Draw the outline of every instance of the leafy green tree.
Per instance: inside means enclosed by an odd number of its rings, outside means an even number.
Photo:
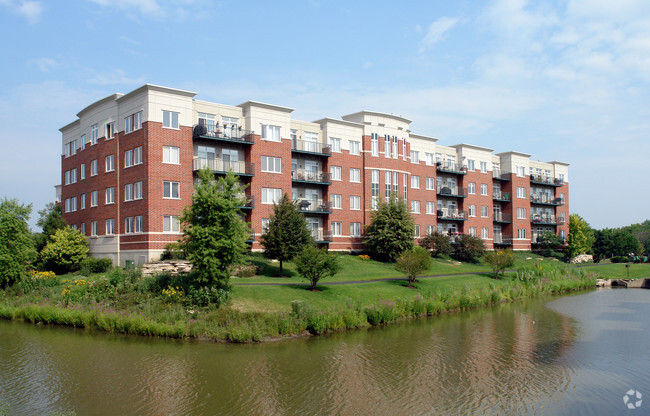
[[[549,257],[553,255],[553,251],[559,247],[563,244],[562,238],[556,234],[550,231],[545,231],[539,236],[537,240],[538,244],[537,252],[543,256]]]
[[[243,190],[238,178],[234,173],[230,172],[224,177],[215,180],[213,172],[208,167],[199,171],[192,199],[192,204],[184,209],[182,217],[183,227],[182,247],[188,259],[193,265],[192,275],[195,283],[200,286],[213,287],[229,290],[228,284],[231,266],[240,262],[247,247],[246,242],[249,235],[249,229],[246,223],[242,220],[240,207],[243,203],[240,197]]]
[[[273,206],[273,214],[270,219],[267,227],[262,234],[260,240],[265,249],[264,254],[266,257],[279,260],[280,266],[280,276],[283,276],[283,262],[291,260],[309,244],[313,243],[313,240],[304,217],[300,212],[296,203],[289,198],[287,194],[283,194],[281,201]]]
[[[412,286],[418,273],[420,273],[428,270],[431,263],[431,256],[425,248],[419,246],[415,246],[401,253],[396,262],[395,268],[407,275],[409,287],[413,287]]]
[[[27,205],[19,204],[17,200],[4,198],[0,204],[0,285],[6,287],[12,285],[22,277],[26,275],[28,269],[36,256],[33,240],[27,224],[32,208],[31,204]]]
[[[505,270],[515,265],[515,257],[510,249],[504,250],[498,250],[487,252],[484,257],[485,262],[489,264],[492,268],[494,272],[494,277],[497,278],[500,271],[503,277]]]
[[[485,254],[485,246],[483,240],[478,237],[467,234],[463,234],[458,236],[454,250],[453,257],[460,261],[471,262],[476,262]]]
[[[566,255],[569,259],[581,254],[591,253],[594,238],[593,231],[587,222],[582,217],[577,214],[570,214],[569,219],[569,228],[568,245],[566,249]]]
[[[323,278],[334,276],[340,269],[340,265],[337,256],[329,253],[324,249],[318,249],[312,244],[308,244],[295,258],[294,262],[297,270],[300,275],[311,283],[310,289],[315,291],[317,283]]]
[[[643,251],[643,247],[635,236],[628,232],[621,229],[606,229],[602,230],[596,230],[594,233],[593,253],[596,261],[617,256],[626,256],[631,253],[639,254]]]
[[[67,227],[56,230],[40,253],[40,257],[43,264],[47,269],[53,271],[58,274],[63,274],[78,269],[81,262],[86,259],[89,251],[87,238],[81,232],[70,227]]]
[[[374,259],[382,261],[395,261],[401,253],[412,248],[414,244],[413,239],[415,224],[405,200],[399,199],[393,194],[386,203],[380,199],[377,209],[371,212],[371,223],[366,230],[366,250]]]
[[[426,249],[429,250],[434,257],[440,257],[443,255],[449,255],[453,252],[453,248],[449,241],[448,236],[443,233],[437,231],[433,231],[435,232],[429,234],[421,240],[419,244]]]
[[[62,215],[60,203],[49,202],[43,210],[38,211],[39,218],[36,224],[42,229],[42,232],[34,235],[36,247],[37,251],[41,251],[48,242],[50,238],[57,230],[65,228],[68,225]]]

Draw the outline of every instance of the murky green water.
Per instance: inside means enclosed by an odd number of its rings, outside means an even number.
[[[390,327],[316,338],[257,345],[223,345],[93,334],[80,330],[36,326],[0,320],[0,401],[11,404],[13,415],[48,415],[59,410],[74,410],[80,415],[311,415],[333,414],[350,415],[490,414],[607,415],[627,413],[623,397],[630,388],[647,395],[635,414],[650,414],[650,290],[605,290],[579,295],[520,303],[426,320],[412,321]]]

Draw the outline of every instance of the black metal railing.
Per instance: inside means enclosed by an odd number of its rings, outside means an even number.
[[[508,202],[511,200],[511,194],[507,192],[495,191],[493,191],[493,200],[497,201]]]
[[[544,175],[537,175],[533,174],[529,176],[531,184],[538,184],[557,187],[563,186],[564,182],[562,179],[552,177]]]
[[[207,124],[209,125],[199,124],[193,127],[193,138],[195,139],[199,138],[225,141],[232,142],[240,142],[246,144],[254,144],[254,131],[244,130],[240,126],[230,125]]]
[[[464,175],[467,173],[467,166],[459,166],[458,164],[451,162],[436,162],[436,170],[439,172],[448,173],[452,173]]]
[[[329,174],[327,172],[310,170],[298,169],[291,172],[292,178],[293,181],[302,182],[316,183],[323,184],[330,184]]]
[[[437,195],[441,196],[454,197],[466,197],[468,193],[467,192],[467,188],[459,187],[437,186],[436,191],[437,191]]]
[[[302,139],[292,139],[292,151],[311,153],[329,156],[331,155],[331,149],[329,145],[318,142],[304,140]]]
[[[239,175],[246,175],[250,176],[254,175],[254,164],[249,162],[239,161],[232,161],[220,159],[210,159],[197,157],[193,159],[193,170],[196,171],[206,167],[217,173],[225,173],[232,171]]]
[[[454,220],[463,221],[467,220],[467,212],[463,210],[442,208],[437,210],[437,215],[438,219],[445,220]]]
[[[535,194],[530,197],[531,203],[538,204],[547,205],[562,206],[564,203],[560,197],[556,197],[543,194]]]
[[[507,213],[499,212],[495,212],[497,213],[493,213],[493,220],[496,222],[502,222],[509,223],[513,220],[511,214]]]
[[[502,173],[500,169],[493,169],[492,171],[492,175],[493,179],[507,181],[511,180],[510,179],[505,173]]]
[[[330,202],[325,200],[319,199],[315,199],[297,198],[295,200],[300,212],[313,213],[331,213]]]
[[[550,214],[531,214],[531,223],[535,224],[558,225],[564,224],[564,219],[558,216]]]
[[[496,245],[511,245],[513,240],[511,236],[506,236],[499,234],[494,234],[493,239],[493,244]]]

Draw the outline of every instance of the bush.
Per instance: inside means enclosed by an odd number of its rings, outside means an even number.
[[[62,274],[78,269],[79,265],[87,256],[89,250],[87,237],[79,231],[69,227],[58,229],[50,238],[50,240],[43,249],[40,254],[41,259],[46,268]]]
[[[87,275],[95,273],[103,273],[108,271],[112,268],[113,264],[111,259],[107,258],[100,258],[88,257],[80,263],[80,270],[82,274]]]
[[[160,260],[182,260],[186,259],[186,255],[182,248],[181,243],[170,243],[165,246],[165,251],[161,255]]]
[[[187,299],[190,304],[203,307],[211,305],[211,304],[218,308],[229,300],[229,292],[223,289],[214,287],[203,287],[195,288],[191,287],[189,291]]]
[[[629,258],[625,256],[615,256],[610,259],[611,263],[626,263],[630,262]]]
[[[410,250],[404,251],[397,260],[395,268],[407,275],[409,286],[411,286],[415,280],[416,275],[429,269],[431,257],[424,247],[415,246]]]
[[[485,254],[485,246],[483,240],[478,237],[467,234],[462,234],[457,239],[453,257],[459,261],[470,262],[476,262]]]
[[[244,264],[242,265],[234,265],[231,274],[234,276],[241,278],[245,278],[252,277],[256,275],[258,271],[257,267],[253,264]]]
[[[311,283],[311,289],[314,290],[317,284],[322,278],[334,276],[340,269],[338,258],[334,255],[329,253],[324,249],[319,249],[312,245],[308,245],[295,259],[296,269],[300,275]]]
[[[426,249],[430,251],[432,256],[439,257],[443,255],[448,255],[452,254],[453,250],[452,245],[450,244],[448,236],[444,234],[437,231],[433,231],[435,232],[429,234],[421,240],[419,244]]]
[[[497,278],[499,272],[501,272],[503,277],[507,268],[514,266],[515,260],[512,250],[508,249],[506,250],[492,251],[487,253],[484,257],[485,262],[491,265],[494,272],[494,277]]]

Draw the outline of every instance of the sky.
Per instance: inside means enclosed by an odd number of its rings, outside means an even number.
[[[2,36],[0,76],[0,196],[33,204],[32,227],[40,209],[55,198],[54,186],[60,182],[61,127],[75,120],[77,113],[89,104],[116,92],[126,93],[146,83],[194,91],[199,99],[234,105],[253,100],[295,108],[292,118],[310,121],[366,110],[397,114],[412,120],[411,131],[438,138],[441,145],[468,143],[495,149],[495,153],[513,150],[531,154],[532,160],[569,162],[569,212],[579,214],[597,229],[638,223],[650,218],[650,0],[586,0],[530,1],[525,0],[447,1],[358,1],[56,0],[0,0],[0,32]]]

